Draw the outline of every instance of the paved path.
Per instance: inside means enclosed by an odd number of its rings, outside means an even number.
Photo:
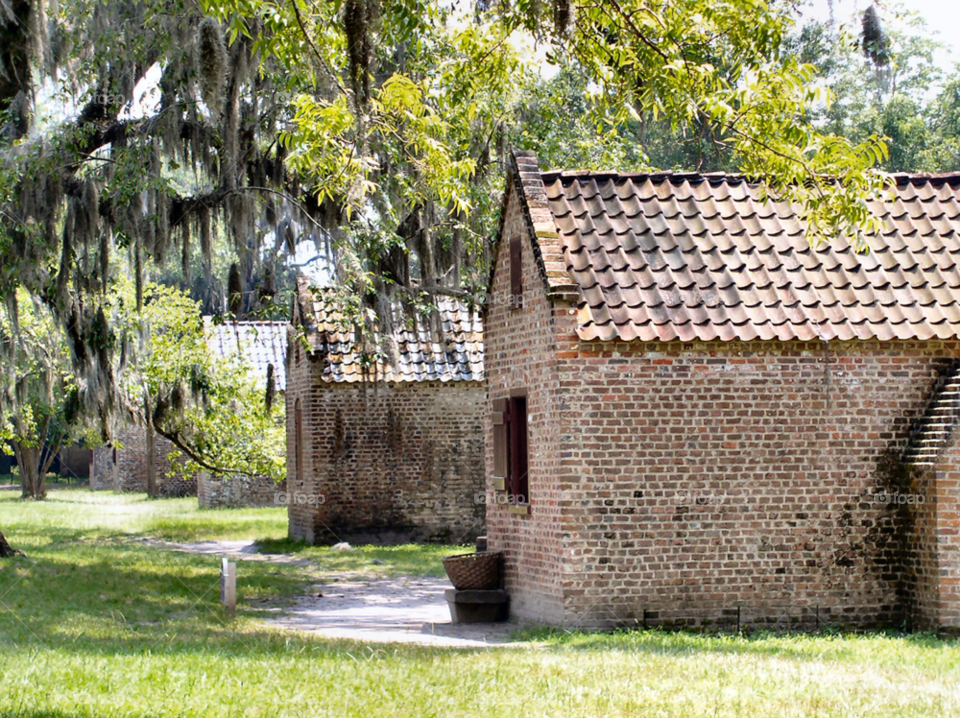
[[[345,575],[330,576],[332,582],[312,587],[310,595],[297,599],[292,606],[258,602],[257,609],[268,615],[267,622],[281,628],[308,632],[332,639],[350,639],[375,643],[404,643],[434,646],[475,647],[510,645],[510,632],[516,627],[506,623],[480,624],[452,624],[443,591],[451,586],[448,580],[428,577],[403,577],[392,579],[368,579]],[[149,545],[203,555],[226,556],[242,561],[250,560],[308,566],[313,561],[284,554],[259,554],[255,543],[247,541],[222,541],[179,543],[143,538],[142,542]],[[238,580],[238,590],[242,595],[242,572]]]
[[[299,599],[293,607],[286,607],[270,622],[283,628],[307,631],[329,638],[343,638],[369,642],[408,643],[437,646],[482,647],[510,643],[510,631],[516,627],[505,623],[479,624],[452,624],[448,607],[443,595],[444,589],[452,587],[447,579],[402,577],[395,579],[342,579],[319,587],[319,591],[308,598]]]

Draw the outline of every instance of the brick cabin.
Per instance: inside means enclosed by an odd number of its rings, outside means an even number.
[[[950,631],[960,628],[960,451],[953,438],[960,396],[957,360],[960,355],[960,176],[899,176],[893,201],[873,205],[885,224],[864,255],[839,240],[811,248],[791,206],[759,200],[757,189],[736,176],[540,171],[535,155],[517,151],[509,177],[486,314],[488,545],[506,552],[506,583],[514,616],[568,626],[761,626],[787,628],[902,626]]]
[[[147,492],[147,443],[146,430],[141,426],[128,426],[117,431],[116,437],[119,447],[105,446],[94,448],[90,474],[90,490],[113,490],[126,493]],[[175,450],[173,443],[163,437],[155,436],[154,445],[154,457],[159,495],[163,497],[195,496],[197,492],[197,481],[195,476],[189,475],[177,468],[183,459],[174,459],[172,472],[169,453]]]
[[[240,361],[246,366],[257,383],[265,392],[269,375],[272,374],[277,393],[276,401],[282,402],[286,386],[287,322],[265,321],[230,321],[216,325],[208,318],[204,318],[208,346],[215,357],[222,361]],[[275,500],[279,493],[285,491],[285,481],[276,484],[269,476],[216,476],[203,471],[197,474],[197,493],[199,507],[205,508],[261,507],[277,505]]]
[[[353,331],[344,328],[336,308],[323,293],[313,294],[306,279],[301,277],[292,311],[292,331],[287,357],[287,458],[290,538],[311,543],[353,542],[392,543],[411,541],[471,542],[484,530],[484,404],[482,323],[478,312],[448,297],[438,298],[436,322],[418,315],[406,316],[393,306],[396,328],[387,337],[376,336],[373,344],[395,346],[395,355],[369,360],[355,344]]]
[[[159,495],[165,497],[197,496],[201,508],[272,505],[275,493],[284,489],[265,477],[238,477],[227,479],[212,477],[205,472],[189,475],[177,468],[183,462],[183,458],[175,459],[173,472],[168,454],[176,449],[172,442],[158,435],[154,439],[155,464]],[[254,379],[265,387],[268,371],[273,371],[279,396],[285,389],[285,356],[287,337],[287,322],[239,321],[215,325],[205,317],[205,332],[209,349],[219,361],[240,361],[248,366]],[[130,425],[117,431],[118,447],[106,446],[94,448],[90,476],[91,490],[114,490],[122,492],[147,492],[146,430],[143,426]]]

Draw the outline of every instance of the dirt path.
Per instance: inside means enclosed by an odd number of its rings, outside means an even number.
[[[391,579],[367,579],[344,575],[331,575],[329,583],[313,586],[309,595],[296,600],[292,606],[258,602],[257,609],[267,615],[266,623],[288,630],[304,631],[332,639],[350,639],[374,643],[403,643],[433,646],[464,647],[485,647],[511,645],[510,632],[517,626],[506,623],[482,624],[452,624],[443,591],[452,586],[447,579],[424,577],[403,577]],[[305,566],[313,563],[308,559],[301,559],[285,554],[259,554],[255,543],[247,541],[222,541],[179,543],[143,538],[141,542],[154,546],[191,553],[235,558],[240,562],[249,560]],[[237,587],[242,596],[242,571]]]

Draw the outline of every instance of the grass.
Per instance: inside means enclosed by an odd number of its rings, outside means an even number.
[[[80,479],[68,477],[62,477],[58,474],[49,472],[45,476],[45,487],[49,489],[64,486],[68,487],[77,485],[88,481],[87,479]],[[20,477],[18,467],[14,467],[10,473],[0,473],[0,485],[20,485]]]
[[[960,645],[927,635],[805,636],[706,636],[652,631],[594,634],[539,628],[517,630],[520,647],[483,650],[356,644],[269,629],[252,599],[295,597],[333,571],[372,575],[437,573],[438,557],[456,547],[360,547],[350,553],[286,543],[282,509],[199,511],[194,499],[162,500],[60,489],[42,504],[20,502],[13,491],[0,492],[0,528],[29,558],[0,561],[0,716],[470,716],[474,715],[577,716],[603,715],[720,716],[923,716],[960,714]],[[236,621],[224,622],[218,603],[217,558],[179,553],[141,541],[142,536],[173,541],[256,538],[269,549],[310,558],[310,566],[244,562],[240,568],[241,605]]]

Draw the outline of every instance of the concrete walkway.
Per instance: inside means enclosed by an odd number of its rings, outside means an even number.
[[[255,608],[269,616],[264,619],[270,624],[283,629],[309,632],[329,639],[349,639],[373,643],[398,643],[469,648],[512,645],[509,634],[516,626],[506,623],[480,624],[452,624],[448,607],[443,595],[444,590],[452,587],[447,579],[424,577],[403,577],[392,579],[367,579],[344,575],[329,576],[332,582],[312,587],[310,595],[297,599],[293,606],[258,602]],[[149,545],[196,554],[231,557],[241,562],[249,560],[296,565],[310,565],[312,561],[283,554],[259,554],[255,543],[247,541],[223,541],[179,543],[144,538],[139,540]],[[238,591],[242,603],[242,570],[238,577]]]

